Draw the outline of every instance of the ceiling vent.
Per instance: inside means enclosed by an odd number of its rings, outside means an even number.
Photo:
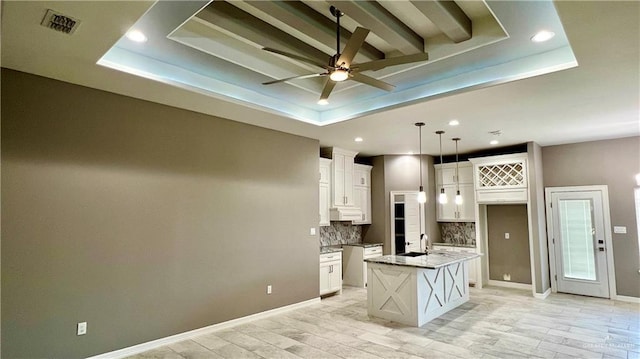
[[[70,35],[73,34],[76,29],[80,24],[80,20],[75,19],[71,17],[67,16],[50,9],[48,9],[40,25],[47,27],[56,31],[62,32]]]

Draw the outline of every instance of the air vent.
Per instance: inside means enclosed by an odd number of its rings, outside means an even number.
[[[67,16],[50,9],[48,9],[40,25],[47,27],[56,31],[62,32],[68,34],[73,34],[76,29],[80,24],[80,20],[75,19],[71,17]]]

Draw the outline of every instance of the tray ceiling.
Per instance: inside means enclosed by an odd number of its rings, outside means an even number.
[[[552,2],[543,1],[408,1],[217,1],[158,1],[131,27],[146,34],[148,42],[136,43],[123,36],[100,60],[98,64],[279,115],[317,125],[326,125],[452,93],[538,75],[578,66]],[[336,51],[336,23],[328,9],[332,4],[345,13],[341,20],[341,47],[345,44],[357,26],[371,30],[353,62],[363,62],[425,52],[429,54],[429,61],[390,67],[376,71],[364,71],[367,75],[394,85],[395,90],[388,92],[350,80],[337,84],[326,106],[317,103],[327,77],[298,79],[266,86],[261,83],[277,79],[322,72],[318,67],[262,50],[267,46],[325,63]],[[557,36],[545,43],[533,43],[530,38],[540,30],[553,31]]]

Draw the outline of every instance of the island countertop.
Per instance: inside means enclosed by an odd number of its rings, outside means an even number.
[[[392,255],[387,255],[375,258],[365,259],[366,262],[402,266],[416,267],[421,268],[434,269],[456,263],[473,259],[479,257],[481,254],[473,253],[454,252],[446,251],[431,251],[428,255],[424,255],[416,257],[411,257]]]

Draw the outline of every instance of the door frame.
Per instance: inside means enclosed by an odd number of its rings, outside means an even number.
[[[607,268],[609,287],[609,299],[615,299],[617,296],[615,269],[613,253],[613,248],[610,211],[609,202],[608,189],[608,185],[591,185],[589,186],[545,187],[545,194],[546,215],[547,227],[547,239],[549,254],[549,266],[551,278],[551,288],[553,293],[557,293],[557,282],[555,279],[557,274],[555,246],[553,242],[554,229],[553,224],[553,217],[551,205],[553,193],[572,192],[599,191],[602,195],[602,210],[604,218],[604,232],[606,248]]]
[[[390,201],[389,205],[390,213],[390,241],[391,255],[395,255],[395,212],[394,199],[395,195],[418,195],[418,191],[390,191],[390,195],[389,197]],[[419,203],[419,216],[422,228],[426,236],[426,225],[424,207],[424,203]],[[420,247],[423,248],[421,240],[420,242]]]

